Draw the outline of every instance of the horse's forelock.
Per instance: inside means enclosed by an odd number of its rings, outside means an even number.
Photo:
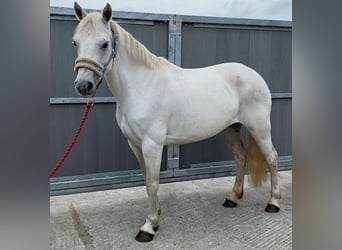
[[[89,13],[86,17],[82,19],[77,27],[76,32],[80,30],[87,29],[92,29],[97,30],[99,25],[102,21],[101,19],[101,15],[99,13],[95,12],[96,13]]]

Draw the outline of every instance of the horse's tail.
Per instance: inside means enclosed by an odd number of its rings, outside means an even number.
[[[246,160],[246,164],[249,169],[250,173],[249,178],[249,182],[255,187],[261,187],[263,183],[267,180],[267,163],[265,158],[259,147],[254,139],[251,134],[249,134],[247,152]]]

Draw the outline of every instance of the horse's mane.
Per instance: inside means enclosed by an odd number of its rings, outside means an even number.
[[[162,57],[159,57],[150,52],[146,47],[137,40],[128,32],[122,28],[119,24],[114,21],[111,21],[111,28],[117,33],[119,41],[119,50],[123,48],[125,49],[129,56],[142,63],[143,63],[150,68],[155,68],[161,66],[170,66],[172,65],[169,61]]]

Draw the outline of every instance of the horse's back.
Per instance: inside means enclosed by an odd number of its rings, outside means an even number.
[[[238,105],[239,112],[250,105],[257,105],[264,106],[265,109],[270,109],[271,105],[271,96],[270,91],[263,77],[253,69],[241,63],[223,63],[207,67],[194,69],[182,69],[183,74],[188,74],[188,84],[190,85],[189,89],[192,89],[193,93],[202,92],[209,101],[214,101],[214,94],[222,94],[221,102],[226,98],[230,99],[230,105]]]
[[[253,69],[243,64],[239,63],[225,63],[216,65],[210,67],[217,70],[218,73],[223,75],[226,79],[226,83],[236,90],[239,97],[240,101],[245,101],[245,99],[250,100],[261,101],[261,102],[265,101],[269,102],[271,97],[270,92],[266,83],[260,74]]]
[[[235,63],[226,63],[203,68],[191,69],[180,69],[173,72],[171,79],[168,83],[168,88],[170,96],[170,118],[168,124],[168,136],[170,143],[186,143],[201,140],[212,136],[218,133],[230,125],[237,122],[241,122],[245,113],[244,109],[251,107],[254,103],[264,102],[265,109],[268,109],[269,103],[268,88],[261,76],[251,69],[241,64]]]

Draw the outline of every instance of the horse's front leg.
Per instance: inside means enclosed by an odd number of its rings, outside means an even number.
[[[145,181],[146,170],[145,172],[145,164],[141,148],[136,145],[133,141],[129,140],[128,139],[128,144],[131,149],[135,155],[139,163],[140,167],[142,169],[142,173]]]
[[[159,186],[160,167],[162,155],[163,145],[157,143],[150,139],[145,139],[142,144],[142,151],[145,163],[145,169],[146,173],[145,180],[149,202],[149,212],[146,220],[144,224],[141,228],[135,239],[140,242],[148,242],[152,240],[155,233],[158,229],[159,223],[160,210],[160,206],[157,194]]]

